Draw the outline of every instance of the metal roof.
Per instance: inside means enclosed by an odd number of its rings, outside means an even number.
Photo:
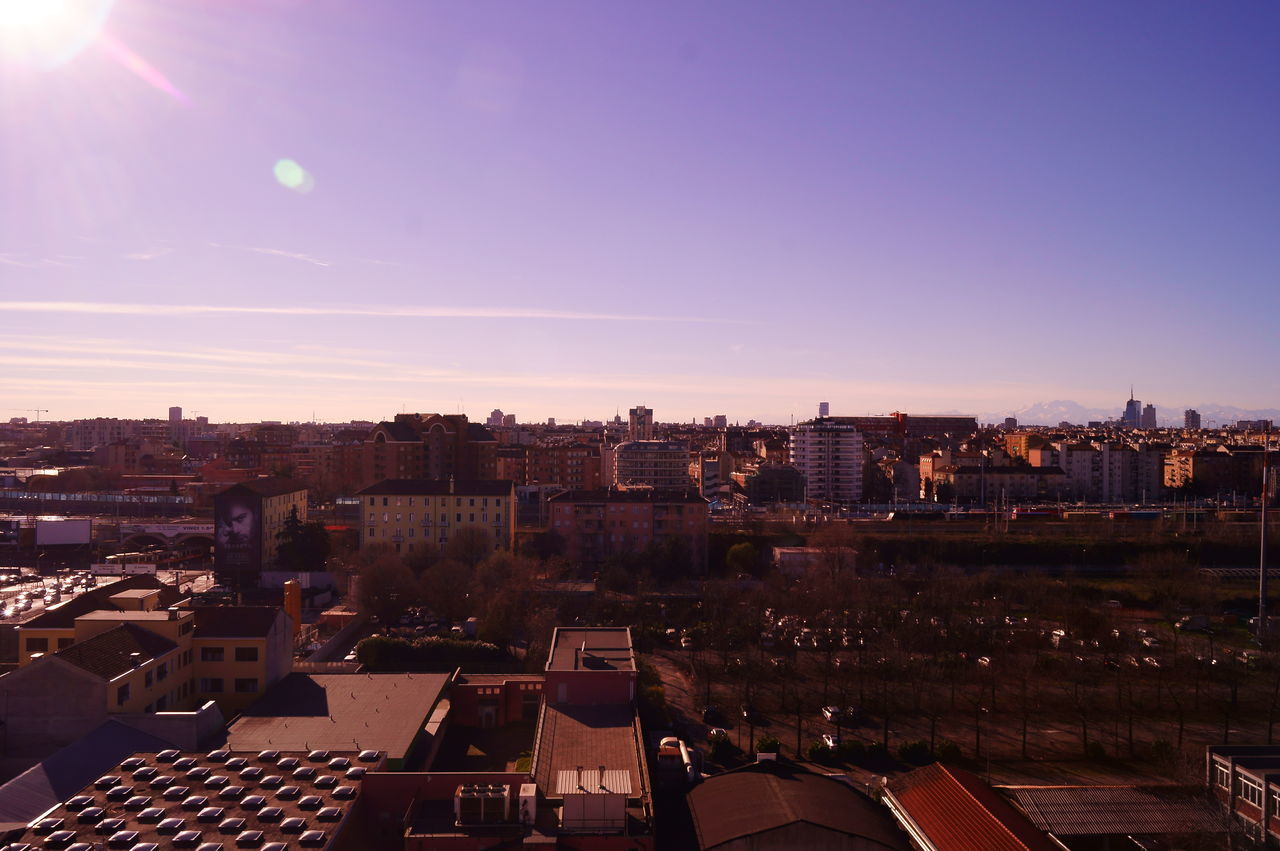
[[[618,794],[630,796],[632,792],[630,772],[622,769],[606,769],[602,767],[594,769],[577,769],[561,770],[557,772],[556,795],[561,796],[568,794]]]
[[[1179,787],[1151,787],[1070,786],[1066,787],[1016,787],[1008,789],[1036,827],[1059,836],[1139,835],[1222,832],[1225,826],[1204,801],[1192,791]]]

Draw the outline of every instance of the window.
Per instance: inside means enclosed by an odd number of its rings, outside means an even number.
[[[259,652],[257,647],[237,647],[235,650],[235,662],[257,662],[259,657]]]
[[[236,678],[234,682],[236,693],[255,693],[258,689],[258,680],[255,678]]]
[[[201,662],[220,662],[224,661],[224,648],[220,647],[201,647]]]
[[[26,648],[28,653],[41,652],[47,652],[49,647],[48,639],[43,637],[38,638],[30,637],[26,641]]]
[[[153,671],[146,671],[144,675],[144,686],[149,689],[153,684]]]
[[[415,503],[415,497],[411,496],[408,499],[408,506],[413,507]]]
[[[64,649],[71,646],[74,642],[74,638],[58,638],[57,641],[57,646],[59,650]]]
[[[475,514],[476,513],[473,512],[469,513],[469,522],[474,523],[475,521]]]
[[[375,503],[375,497],[370,496],[369,501],[369,505],[374,507]]]
[[[474,507],[475,505],[475,499],[470,497],[469,502],[469,507]]]
[[[118,687],[117,692],[117,702],[118,706],[123,706],[130,700],[130,684],[126,683]]]
[[[456,522],[461,522],[462,520],[462,513],[457,511],[456,516]]]
[[[376,537],[376,528],[372,527],[369,527],[367,537],[372,538]]]
[[[382,505],[385,507],[388,506],[388,499],[387,497],[383,497],[382,501]]]
[[[368,522],[372,523],[376,521],[376,512],[369,512]]]
[[[223,680],[220,678],[200,678],[200,691],[206,693],[223,693]]]
[[[189,619],[179,624],[178,633],[180,635],[185,635],[191,633],[193,630],[193,619]]]
[[[1242,776],[1239,780],[1239,786],[1238,793],[1241,798],[1251,804],[1260,808],[1262,804],[1262,787],[1261,783]]]

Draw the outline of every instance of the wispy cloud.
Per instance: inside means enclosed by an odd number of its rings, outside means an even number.
[[[173,249],[161,247],[149,249],[142,251],[129,253],[123,256],[125,259],[137,261],[147,261],[154,260],[172,253]]]
[[[246,247],[245,250],[265,255],[276,256],[299,261],[322,267],[327,267],[331,265],[328,261],[304,253],[287,251],[279,249],[259,247]]]
[[[47,267],[59,267],[68,268],[74,266],[76,261],[82,260],[83,258],[71,255],[57,255],[53,257],[33,258],[26,258],[11,254],[0,253],[0,265],[31,269]]]
[[[252,306],[185,304],[152,304],[64,301],[0,301],[0,310],[15,312],[148,316],[188,316],[206,314],[278,315],[319,317],[323,316],[411,318],[518,319],[522,320],[615,321],[691,323],[708,324],[752,324],[746,320],[684,316],[664,316],[644,314],[595,313],[531,308],[446,307],[334,306]]]

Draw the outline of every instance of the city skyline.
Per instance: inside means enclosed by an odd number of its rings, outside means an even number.
[[[1280,302],[1273,280],[1280,256],[1269,225],[1280,218],[1280,170],[1270,153],[1279,142],[1280,14],[1274,7],[1085,3],[1060,11],[998,2],[957,9],[861,5],[669,4],[633,8],[550,2],[533,14],[514,6],[264,2],[247,7],[85,0],[47,7],[88,11],[77,28],[53,18],[0,16],[0,187],[0,390],[10,417],[39,408],[51,418],[146,415],[180,403],[216,421],[377,419],[401,411],[465,411],[478,422],[497,405],[528,421],[594,419],[645,400],[665,422],[720,414],[781,424],[812,417],[821,398],[838,414],[1015,411],[1038,400],[1073,399],[1086,408],[1113,410],[1131,379],[1167,422],[1212,400],[1257,411],[1277,405],[1280,383],[1266,367],[1280,351],[1268,325]]]

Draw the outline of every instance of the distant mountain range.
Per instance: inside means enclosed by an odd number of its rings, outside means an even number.
[[[982,413],[978,415],[979,422],[999,424],[1008,416],[1016,417],[1020,425],[1036,425],[1055,426],[1062,422],[1082,425],[1088,422],[1119,418],[1123,410],[1122,404],[1110,409],[1088,408],[1072,400],[1054,400],[1037,403],[1015,410]],[[1157,406],[1157,418],[1159,425],[1177,427],[1183,426],[1183,414],[1186,407],[1199,411],[1203,427],[1229,425],[1241,420],[1268,419],[1280,422],[1280,409],[1247,409],[1212,403],[1196,405],[1170,406]]]

